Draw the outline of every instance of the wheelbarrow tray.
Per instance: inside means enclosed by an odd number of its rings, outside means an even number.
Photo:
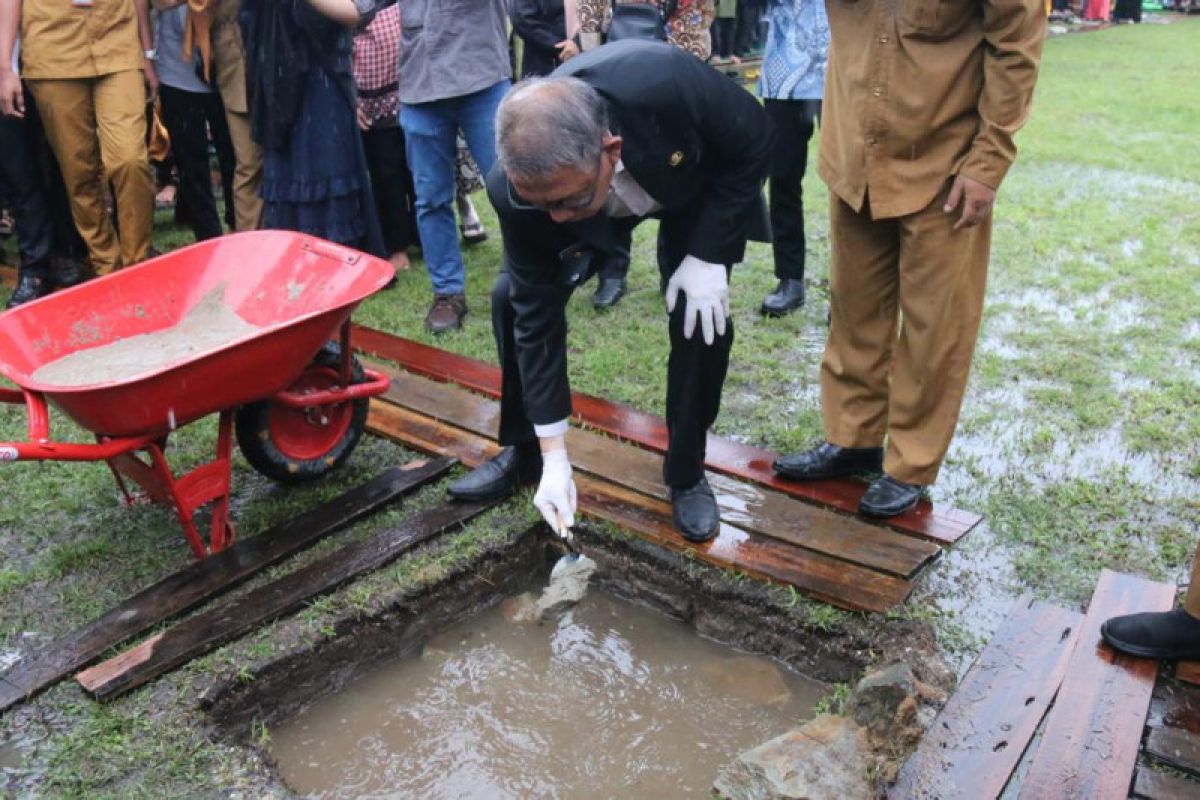
[[[363,298],[385,286],[395,273],[387,262],[310,236],[281,230],[231,235],[190,246],[0,314],[0,374],[22,389],[38,392],[85,429],[102,436],[119,437],[164,433],[208,414],[272,396],[290,386]],[[54,386],[35,381],[32,376],[41,366],[78,351],[98,347],[123,338],[172,328],[208,294],[222,291],[225,304],[257,329],[244,336],[120,381],[73,387]]]

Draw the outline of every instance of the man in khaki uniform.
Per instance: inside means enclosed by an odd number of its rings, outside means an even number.
[[[813,479],[883,469],[860,503],[861,513],[889,517],[914,507],[923,487],[934,482],[956,426],[981,317],[990,247],[991,211],[995,193],[1016,155],[1013,136],[1028,116],[1045,33],[1045,16],[1040,0],[829,0],[827,6],[831,35],[818,170],[831,189],[831,322],[821,373],[824,445],[777,460],[775,470],[790,479]]]
[[[48,139],[60,165],[76,225],[89,250],[89,260],[99,275],[141,261],[148,256],[153,219],[153,185],[146,148],[146,101],[158,89],[147,0],[0,0],[0,110],[9,115],[23,116],[20,82],[12,67],[13,46],[20,26],[22,74],[39,108]],[[114,185],[119,236],[104,206],[107,182]]]

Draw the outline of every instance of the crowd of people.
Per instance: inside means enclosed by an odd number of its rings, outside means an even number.
[[[433,334],[459,329],[468,313],[462,246],[487,238],[469,195],[485,185],[503,237],[503,260],[489,308],[503,375],[499,439],[505,450],[449,487],[455,498],[487,498],[536,482],[535,503],[555,531],[569,536],[577,502],[565,437],[569,412],[565,304],[576,287],[596,276],[595,308],[615,306],[625,292],[632,232],[644,219],[658,219],[658,263],[670,341],[665,409],[670,443],[664,465],[677,530],[687,540],[704,543],[719,531],[716,502],[704,476],[705,440],[718,410],[733,341],[728,282],[750,239],[772,243],[777,286],[760,305],[764,315],[787,315],[805,303],[805,233],[801,185],[815,128],[822,125],[818,170],[830,189],[830,329],[820,372],[825,441],[774,463],[787,480],[814,480],[865,470],[876,474],[858,510],[885,518],[911,510],[937,475],[954,433],[981,319],[995,194],[1016,155],[1013,137],[1028,115],[1046,28],[1044,0],[897,4],[806,0],[498,0],[14,0],[0,5],[0,177],[15,218],[21,273],[10,307],[150,256],[155,188],[147,133],[159,117],[169,136],[180,211],[198,241],[224,233],[213,190],[210,147],[219,155],[227,214],[235,229],[276,228],[305,232],[376,254],[404,271],[415,247],[421,250],[432,294],[424,325]],[[1183,613],[1112,622],[1105,635],[1118,646],[1160,654],[1200,622]],[[764,38],[758,99],[705,62],[734,62]],[[522,83],[515,87],[512,30],[520,40]]]

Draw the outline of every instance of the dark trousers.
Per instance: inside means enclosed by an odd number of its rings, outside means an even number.
[[[406,159],[403,129],[398,126],[375,128],[362,132],[362,137],[374,199],[385,246],[389,255],[405,251],[411,246],[419,244],[415,216],[416,205],[413,178]]]
[[[728,319],[725,335],[716,337],[712,345],[705,344],[699,324],[689,340],[683,334],[686,300],[681,295],[668,321],[670,343],[665,414],[668,431],[668,449],[663,468],[663,482],[673,488],[688,488],[703,477],[707,433],[719,413],[721,395],[734,339],[733,321]],[[526,415],[523,393],[517,361],[514,333],[515,312],[510,300],[510,275],[502,271],[494,284],[491,301],[493,329],[502,370],[502,384],[499,440],[502,445],[527,445],[536,439],[533,426]],[[686,254],[685,242],[663,234],[675,226],[663,220],[659,236],[659,262],[660,280],[664,285]],[[552,301],[566,305],[576,285],[563,284],[559,295]]]
[[[737,21],[734,45],[734,52],[739,55],[746,55],[758,44],[761,38],[760,24],[764,13],[766,4],[760,0],[739,0],[737,8]]]
[[[0,189],[7,198],[16,221],[16,234],[20,256],[19,272],[41,279],[52,277],[51,256],[82,257],[86,250],[72,222],[61,174],[46,141],[35,102],[26,91],[25,104],[27,117],[20,119],[0,115]]]
[[[764,99],[764,107],[777,135],[773,149],[769,182],[770,218],[773,237],[773,250],[776,278],[803,280],[805,269],[806,247],[802,193],[802,181],[807,167],[808,145],[820,116],[821,100],[786,100]]]
[[[170,134],[172,155],[179,175],[179,203],[183,209],[183,216],[192,229],[196,240],[200,241],[220,236],[223,232],[214,197],[208,147],[208,119],[217,102],[215,93],[188,92],[164,85],[160,89],[163,122]]]
[[[727,58],[734,54],[735,38],[737,30],[737,17],[720,17],[713,20],[711,28],[713,53],[718,57]]]

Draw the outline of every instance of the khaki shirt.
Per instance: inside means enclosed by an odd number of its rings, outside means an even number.
[[[143,57],[133,0],[93,0],[92,6],[75,6],[71,0],[24,0],[21,19],[22,63],[22,77],[29,79],[59,79],[90,78],[143,67]]]
[[[889,218],[913,213],[927,207],[953,174],[963,174],[996,189],[1017,155],[1013,137],[1028,117],[1046,29],[1043,0],[827,0],[831,36],[820,140],[819,173],[837,196],[858,211],[867,200],[872,218]]]

